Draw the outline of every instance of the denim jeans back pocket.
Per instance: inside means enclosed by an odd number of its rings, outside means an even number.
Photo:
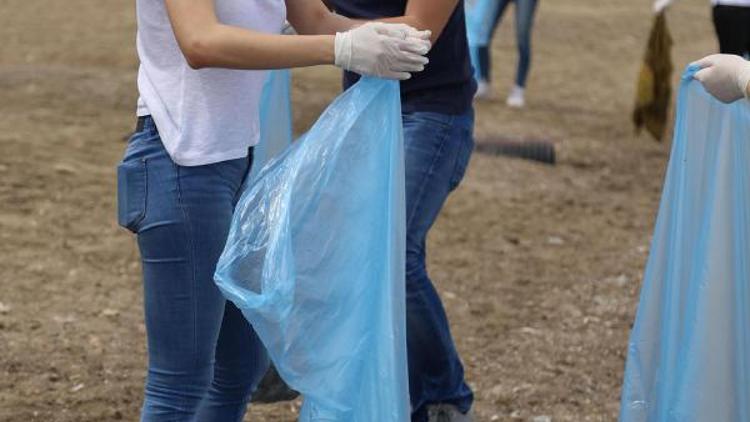
[[[118,188],[118,221],[119,225],[135,233],[138,231],[138,226],[144,218],[146,211],[147,189],[147,163],[145,159],[134,159],[124,161],[119,165],[117,170]]]

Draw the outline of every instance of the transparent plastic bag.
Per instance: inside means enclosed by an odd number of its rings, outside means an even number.
[[[478,53],[478,48],[489,46],[495,19],[499,5],[499,0],[467,0],[465,3],[465,11],[467,30],[467,36],[471,60],[477,79],[478,79],[479,64]]]
[[[624,422],[709,421],[750,421],[750,103],[743,100],[730,105],[722,104],[705,92],[700,83],[692,79],[696,68],[690,68],[684,73],[678,104],[674,141],[634,326],[630,340],[621,403],[620,420]]]
[[[261,170],[254,182],[249,184],[238,203],[227,244],[217,266],[216,281],[223,293],[238,306],[261,338],[282,378],[306,398],[299,419],[303,421],[380,422],[409,420],[408,384],[405,329],[405,214],[402,124],[398,83],[365,78],[334,101],[309,132]]]
[[[254,180],[263,168],[270,160],[279,155],[291,144],[293,137],[292,127],[291,98],[290,88],[291,82],[291,70],[284,69],[269,71],[261,96],[260,123],[260,142],[253,148],[253,164],[249,180]]]

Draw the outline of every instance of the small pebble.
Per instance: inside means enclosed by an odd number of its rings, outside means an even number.
[[[548,244],[557,246],[562,245],[565,243],[563,239],[559,237],[555,236],[550,236],[552,237],[548,237],[547,242]]]
[[[115,317],[119,315],[119,311],[114,309],[108,308],[103,309],[100,314],[103,316],[108,317]]]
[[[529,327],[522,327],[519,331],[524,334],[532,335],[536,335],[541,333],[541,330],[535,328]]]
[[[612,277],[605,279],[605,282],[614,284],[621,287],[627,285],[630,281],[628,276],[624,274],[620,274],[620,275]]]
[[[71,315],[59,316],[61,315],[56,315],[52,317],[53,321],[57,322],[58,323],[64,323],[62,324],[68,323],[72,323],[76,321],[75,317]]]
[[[498,384],[493,387],[489,390],[489,394],[491,398],[497,398],[501,396],[503,392],[503,388],[502,385]]]
[[[61,174],[74,174],[78,173],[78,169],[74,166],[72,164],[62,163],[58,163],[53,166],[53,169],[57,172]]]

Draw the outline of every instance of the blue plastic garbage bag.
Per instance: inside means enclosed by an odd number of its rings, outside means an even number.
[[[466,17],[467,33],[470,54],[475,73],[475,77],[479,80],[479,69],[478,48],[489,46],[491,41],[491,37],[494,24],[494,19],[497,13],[499,5],[499,0],[466,0],[465,5],[466,9],[465,13]]]
[[[227,244],[217,267],[216,282],[224,294],[238,306],[261,338],[282,378],[306,398],[300,416],[300,421],[380,422],[409,420],[408,384],[405,331],[405,212],[402,127],[398,83],[365,78],[334,101],[305,136],[264,167],[240,198]]]
[[[292,143],[292,123],[290,86],[291,82],[291,73],[288,69],[269,71],[261,97],[260,122],[260,142],[255,146],[253,154],[253,164],[249,180],[253,181],[268,162],[282,153]]]
[[[750,103],[744,100],[727,106],[712,98],[692,76],[697,69],[689,67],[682,79],[673,146],[635,322],[630,340],[621,403],[620,420],[624,422],[649,421],[750,421]]]

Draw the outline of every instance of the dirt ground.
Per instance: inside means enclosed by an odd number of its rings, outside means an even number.
[[[628,332],[632,321],[670,145],[636,136],[629,120],[636,74],[650,22],[650,0],[542,0],[535,35],[534,63],[528,91],[528,108],[519,112],[505,108],[503,98],[511,82],[515,60],[512,19],[507,19],[494,43],[497,100],[478,105],[476,136],[544,137],[556,140],[560,164],[551,166],[476,153],[461,188],[451,198],[430,237],[430,271],[443,297],[476,399],[477,421],[533,420],[608,421],[616,419]],[[115,224],[115,167],[124,149],[123,138],[134,125],[136,55],[133,0],[0,0],[0,421],[97,421],[136,420],[141,401],[145,362],[138,254],[133,238]],[[674,55],[676,68],[715,50],[708,0],[679,0],[669,16],[676,43]],[[296,130],[303,131],[337,92],[339,76],[333,67],[295,71],[294,96]],[[252,407],[246,421],[293,421],[295,404]]]

